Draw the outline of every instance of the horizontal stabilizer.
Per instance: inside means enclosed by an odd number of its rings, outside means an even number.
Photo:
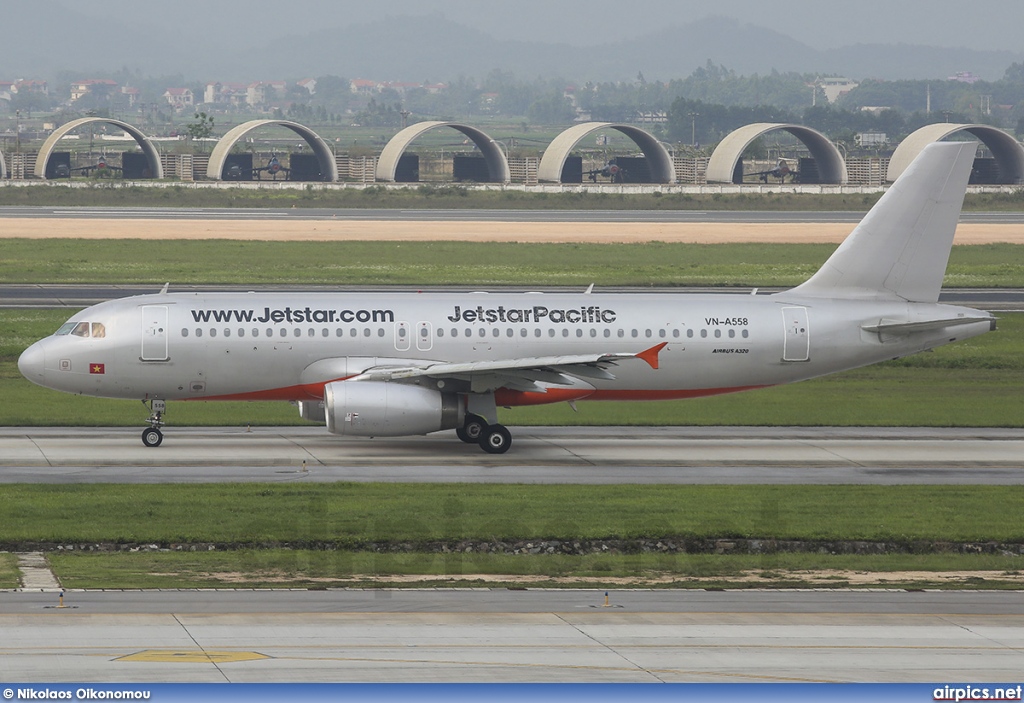
[[[987,317],[962,317],[911,322],[891,321],[884,320],[877,324],[861,326],[865,331],[878,333],[895,334],[910,334],[916,332],[928,331],[967,324],[986,322],[991,324],[993,331],[995,327],[995,318],[986,316]]]

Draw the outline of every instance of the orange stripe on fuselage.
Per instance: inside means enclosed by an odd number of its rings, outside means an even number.
[[[613,390],[597,390],[566,388],[551,388],[545,393],[528,392],[500,389],[495,394],[495,401],[498,406],[515,407],[550,404],[575,400],[644,401],[686,399],[752,390],[768,387],[772,384],[734,387],[701,389],[635,390],[631,389]],[[185,400],[294,401],[322,400],[324,396],[324,387],[327,383],[346,380],[341,378],[321,383],[296,385],[287,387],[234,394],[189,398]]]

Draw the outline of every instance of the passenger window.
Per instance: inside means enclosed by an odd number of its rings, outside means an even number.
[[[608,338],[609,337],[611,336],[611,332],[610,329],[606,328],[604,330],[604,337]]]
[[[224,330],[224,337],[230,337],[230,329],[226,328]]]
[[[688,328],[690,329],[687,329],[687,336],[688,338],[692,338],[694,336],[694,332],[692,328]]]
[[[195,334],[197,338],[201,338],[202,336],[202,330],[199,328],[197,328]]]
[[[540,328],[535,328],[534,332],[534,336],[539,338],[540,337],[541,337],[542,332]]]
[[[465,337],[470,337],[472,333],[472,331],[470,328],[466,328],[465,331]]]
[[[720,338],[721,336],[721,329],[715,329],[714,331],[714,335],[716,338]]]
[[[209,331],[209,336],[212,338],[216,337],[216,329],[211,328]]]
[[[703,338],[707,338],[707,331],[706,329],[702,329],[700,333],[702,339]]]
[[[618,329],[617,331],[617,335],[620,339],[621,338],[625,336],[625,331],[622,329]]]
[[[329,331],[327,328],[323,328],[321,337],[327,338],[329,335]]]
[[[634,328],[631,332],[631,336],[634,338],[638,337],[638,331],[635,329]]]
[[[579,338],[583,336],[583,330],[578,328],[576,330],[576,336]]]
[[[187,328],[183,328],[181,332],[182,337],[188,337],[189,333]]]
[[[438,338],[444,337],[444,333],[443,328],[442,328],[439,327],[436,332]],[[424,328],[424,331],[426,331],[426,328]]]
[[[245,333],[245,331],[243,328],[239,328],[238,331],[238,336],[240,337],[244,337]]]
[[[371,336],[371,332],[369,328],[364,328],[364,337],[369,337]]]
[[[287,335],[287,330],[281,327],[279,336],[283,338],[284,337]]]
[[[680,336],[680,331],[677,329],[673,329],[673,337],[675,338],[679,338]]]
[[[735,336],[735,331],[734,329],[730,329],[729,328],[728,333],[729,338],[734,338]]]
[[[592,338],[597,336],[597,330],[592,328],[590,331],[590,335]]]
[[[384,337],[385,335],[385,330],[382,328],[378,328],[378,337]]]
[[[659,337],[661,338],[665,338],[666,336],[666,332],[664,329],[660,329],[659,332]]]
[[[554,337],[555,335],[555,331],[553,328],[549,328],[548,331],[548,336],[550,337]]]
[[[74,328],[71,333],[72,335],[81,337],[86,338],[90,336],[90,323],[86,322],[79,322]]]
[[[649,338],[652,336],[652,332],[650,329],[646,329],[645,332],[645,337]]]
[[[506,332],[506,336],[510,338],[514,336],[514,332],[512,328],[507,328]]]
[[[742,329],[741,336],[744,338],[748,338],[749,335],[748,330],[744,329],[743,331]]]
[[[350,335],[351,337],[355,337],[357,336],[357,332],[356,328],[351,328],[350,331]]]
[[[293,330],[293,336],[296,337],[300,337],[301,335],[301,331],[298,327]]]
[[[495,337],[499,337],[500,335],[500,331],[498,328],[494,328],[493,331],[493,336]]]
[[[562,331],[562,336],[564,337],[568,337],[569,335],[569,330],[565,328],[563,328]]]

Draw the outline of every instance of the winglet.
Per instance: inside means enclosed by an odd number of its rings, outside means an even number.
[[[643,360],[653,369],[657,370],[659,367],[659,360],[658,355],[663,348],[667,346],[667,342],[663,342],[636,354],[635,357]]]

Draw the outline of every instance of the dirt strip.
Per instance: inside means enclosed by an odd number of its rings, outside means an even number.
[[[312,220],[293,221],[121,219],[80,219],[0,218],[0,238],[160,239],[217,239],[271,241],[427,241],[587,243],[677,242],[702,244],[752,242],[795,243],[839,243],[852,231],[854,225],[847,223],[689,223],[479,222]],[[1024,227],[1017,225],[966,223],[958,227],[955,244],[1024,243]]]

